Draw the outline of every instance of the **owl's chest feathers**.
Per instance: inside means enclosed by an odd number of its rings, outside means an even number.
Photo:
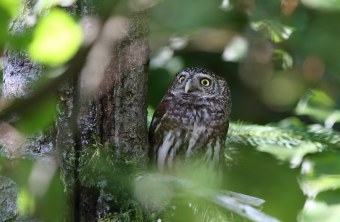
[[[192,144],[198,145],[206,141],[211,139],[215,140],[215,137],[222,137],[223,138],[227,131],[227,120],[224,115],[223,111],[218,111],[210,109],[212,108],[201,106],[188,106],[180,108],[176,106],[166,110],[164,114],[155,129],[155,134],[161,137],[164,137],[171,134],[176,135],[177,138],[181,138],[183,143],[189,142],[189,137]]]
[[[181,108],[174,106],[170,106],[165,110],[164,114],[156,127],[154,133],[156,145],[156,149],[154,151],[157,158],[157,165],[162,171],[164,167],[172,168],[175,162],[181,160],[175,160],[176,156],[183,159],[191,159],[191,157],[199,156],[203,158],[204,162],[211,163],[218,165],[224,143],[227,130],[227,118],[224,114],[223,110],[219,111],[218,108],[214,110],[210,107],[191,105],[182,106]],[[181,155],[178,153],[185,153]]]
[[[178,126],[190,130],[194,129],[196,127],[204,126],[208,128],[213,127],[217,125],[223,124],[223,122],[227,121],[225,112],[223,108],[215,105],[211,102],[207,102],[203,104],[196,103],[192,104],[183,102],[183,103],[170,104],[169,108],[165,111],[164,119],[168,120],[168,121],[172,122],[174,127]]]
[[[153,122],[153,141],[159,145],[164,143],[164,138],[168,135],[172,135],[177,138],[181,139],[183,144],[189,143],[189,137],[196,145],[200,144],[203,146],[204,141],[220,139],[224,140],[228,127],[228,117],[226,111],[226,104],[219,102],[216,98],[208,99],[200,98],[196,100],[183,100],[169,96],[165,98],[157,109],[158,113],[155,114]]]

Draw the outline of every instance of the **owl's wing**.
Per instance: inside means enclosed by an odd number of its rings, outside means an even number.
[[[158,107],[156,109],[153,115],[153,116],[149,129],[149,142],[150,146],[149,151],[149,157],[152,161],[153,157],[153,145],[157,144],[158,142],[154,136],[155,131],[158,125],[159,125],[167,110],[168,104],[168,102],[164,101],[162,101]]]
[[[160,119],[161,120],[163,115],[165,114],[165,110],[160,108],[162,107],[160,105],[155,111],[153,115],[151,123],[149,129],[149,140],[151,143],[156,126],[160,123]]]
[[[153,115],[153,116],[149,129],[149,139],[152,139],[153,137],[154,132],[156,128],[159,124],[166,113],[170,105],[168,100],[165,99],[164,98],[156,109]],[[151,143],[151,140],[150,141]]]

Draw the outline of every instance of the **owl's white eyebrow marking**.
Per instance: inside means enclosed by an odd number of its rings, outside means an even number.
[[[214,79],[211,77],[211,76],[204,73],[197,73],[195,74],[201,78],[206,78],[210,80]]]

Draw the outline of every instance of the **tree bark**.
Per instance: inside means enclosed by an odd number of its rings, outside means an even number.
[[[75,212],[69,212],[69,218],[81,221],[95,221],[113,211],[108,204],[103,203],[103,197],[99,195],[101,191],[82,183],[78,171],[80,154],[94,143],[98,142],[104,145],[110,145],[114,150],[116,159],[127,157],[130,161],[134,161],[141,165],[146,165],[148,144],[147,137],[147,77],[149,54],[147,35],[148,30],[146,13],[138,13],[122,19],[127,21],[125,37],[112,37],[111,42],[102,43],[110,49],[106,62],[93,58],[91,51],[89,58],[96,60],[95,67],[105,67],[103,77],[99,70],[98,78],[102,80],[93,94],[87,92],[94,75],[98,70],[89,74],[85,67],[80,78],[74,80],[72,87],[66,87],[63,96],[64,113],[58,122],[58,133],[57,146],[61,148],[62,164],[65,181],[69,188],[69,199],[74,205]],[[95,14],[96,10],[88,1],[84,1],[81,9],[83,16]],[[122,21],[120,17],[111,16],[104,25],[104,29],[110,21]],[[95,51],[98,44],[102,44],[100,36],[92,51]],[[85,31],[92,32],[93,26],[89,25],[90,29]],[[68,129],[73,129],[72,122],[76,125],[73,132]]]
[[[35,81],[40,78],[44,67],[30,60],[26,52],[22,50],[18,51],[8,48],[4,52],[3,69],[3,78],[2,101],[5,102],[17,98],[26,98],[33,90]],[[14,147],[3,144],[3,148],[8,157],[12,158],[34,152],[50,152],[53,146],[47,138],[44,135],[41,134],[31,137]],[[26,1],[26,4],[20,13],[22,15],[12,22],[10,32],[17,34],[22,32],[26,29],[30,29],[25,17],[32,15],[31,9],[32,7],[30,1]]]
[[[91,85],[91,81],[88,77],[89,70],[85,70],[88,64],[84,64],[83,71],[71,78],[60,87],[58,92],[59,98],[57,110],[58,110],[55,127],[56,132],[50,136],[37,135],[27,147],[40,152],[45,149],[46,152],[57,151],[58,157],[66,192],[65,221],[95,221],[107,211],[114,212],[120,209],[107,209],[110,205],[103,205],[99,190],[80,182],[79,167],[81,153],[97,141],[104,146],[109,145],[114,151],[114,159],[124,158],[142,165],[146,164],[148,143],[147,138],[147,77],[149,54],[147,35],[148,31],[147,16],[146,12],[138,12],[122,18],[112,16],[103,22],[103,32],[105,32],[105,26],[112,21],[122,21],[127,24],[124,35],[118,37],[114,35],[111,40],[107,61],[102,63],[97,59],[95,64],[98,68],[103,67],[104,72],[103,76],[99,75],[97,79],[102,79],[98,87],[89,92],[88,85]],[[4,98],[23,97],[31,92],[31,86],[41,75],[43,67],[29,60],[25,52],[18,53],[7,50],[4,60],[4,86],[3,94]],[[83,16],[97,12],[93,5],[84,0],[83,4],[80,8]],[[101,37],[91,49],[87,63],[91,63],[91,51],[97,50],[96,45],[100,44]]]

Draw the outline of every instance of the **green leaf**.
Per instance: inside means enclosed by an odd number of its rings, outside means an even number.
[[[72,5],[77,0],[45,0],[41,1],[38,1],[35,6],[35,10],[38,12],[43,12],[41,11],[47,10],[55,6],[59,5],[63,7],[68,7]]]
[[[8,13],[11,17],[13,17],[17,14],[19,9],[22,4],[22,0],[1,0],[0,3],[0,9],[2,9]]]
[[[60,9],[53,9],[49,14],[41,18],[37,25],[33,34],[34,38],[28,48],[29,53],[32,58],[37,61],[47,65],[60,65],[66,62],[72,58],[79,48],[81,44],[83,36],[82,35],[82,31],[79,25],[75,22],[73,18],[64,11]]]
[[[322,0],[303,0],[302,3],[309,7],[317,9],[333,11],[336,10],[340,10],[340,0],[326,0],[328,1]]]
[[[258,151],[270,153],[281,160],[290,162],[296,166],[300,163],[305,155],[308,154],[330,150],[334,150],[338,148],[340,144],[340,134],[330,129],[327,129],[317,125],[298,129],[273,126],[248,125],[231,123],[228,135],[227,143],[227,148],[230,147],[247,146],[256,148]],[[226,155],[228,155],[229,150],[226,148]]]
[[[335,103],[332,98],[322,91],[318,90],[313,90],[306,94],[298,103],[295,109],[296,114],[303,115],[307,115],[314,119],[318,121],[325,121],[325,125],[326,123],[329,127],[333,127],[332,126],[328,124],[335,124],[333,123],[336,122],[340,121],[340,111],[334,109]],[[327,119],[328,119],[328,123],[327,123]]]
[[[3,47],[8,39],[9,33],[8,34],[9,24],[10,20],[17,14],[19,9],[22,2],[21,0],[1,0],[0,3],[0,52]]]
[[[35,210],[36,204],[36,203],[34,196],[26,189],[28,188],[24,188],[22,189],[21,189],[18,195],[17,204],[19,215],[24,216],[31,216]]]
[[[4,164],[12,166],[6,168],[2,173],[14,180],[20,188],[17,200],[17,205],[19,216],[26,217],[35,217],[42,221],[56,222],[61,221],[64,216],[65,206],[64,186],[60,178],[60,172],[56,170],[57,165],[54,159],[47,159],[35,161],[31,159],[17,159],[15,165],[11,164],[13,160],[4,159]]]
[[[302,213],[300,219],[300,221],[307,222],[318,222],[322,221],[329,222],[338,222],[338,221],[340,217],[340,203],[334,204],[328,204],[322,201],[312,200],[306,202],[305,208]],[[338,197],[339,199],[339,194]]]
[[[322,192],[339,189],[340,191],[340,157],[339,152],[322,152],[324,153],[319,153],[312,155],[306,157],[303,163],[303,171],[304,173],[301,181],[301,185],[304,191],[311,196],[315,196],[315,194]]]
[[[291,69],[293,66],[293,59],[289,53],[282,49],[276,49],[275,48],[274,53],[275,58],[281,59],[280,60],[282,63],[282,67],[284,70]]]
[[[253,28],[258,31],[262,31],[273,41],[277,43],[281,42],[284,40],[285,40],[289,39],[293,31],[293,28],[289,27],[277,22],[270,20],[259,20],[261,21],[254,22],[251,24],[252,28]]]
[[[279,222],[276,218],[270,216],[253,207],[264,204],[264,200],[254,197],[229,191],[209,188],[184,177],[178,177],[154,173],[147,173],[139,176],[135,181],[135,194],[137,199],[145,206],[156,211],[162,211],[166,209],[165,214],[161,217],[165,217],[165,221],[190,221],[231,221],[236,216],[245,220],[267,222]]]

